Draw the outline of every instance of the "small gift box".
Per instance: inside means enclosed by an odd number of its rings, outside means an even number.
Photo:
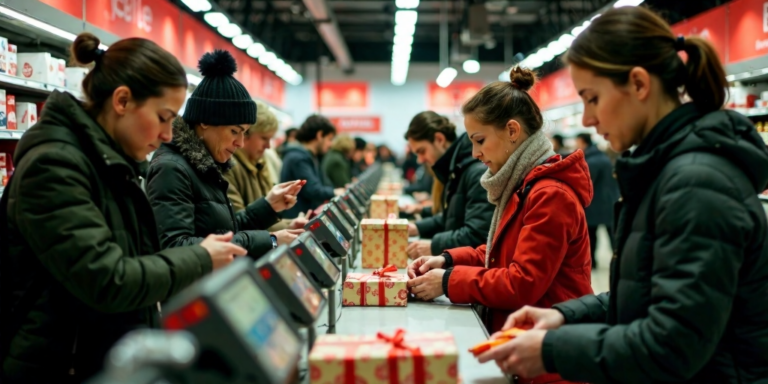
[[[309,356],[310,374],[310,382],[314,384],[384,384],[399,383],[422,384],[458,384],[458,352],[452,334],[445,332],[410,334],[399,328],[392,337],[380,332],[376,335],[319,335]]]
[[[398,196],[392,196],[374,195],[371,197],[370,212],[370,218],[377,219],[387,219],[391,213],[396,217],[399,215]]]
[[[407,306],[407,299],[408,293],[406,284],[408,279],[406,275],[402,274],[396,274],[397,268],[391,265],[384,268],[379,269],[370,274],[358,273],[348,273],[348,274],[343,286],[342,301],[343,306]]]
[[[404,219],[362,219],[361,226],[363,232],[362,245],[362,268],[378,268],[392,264],[398,268],[406,268],[408,264],[407,250],[408,240],[408,221]]]
[[[401,195],[402,193],[403,187],[402,183],[388,182],[381,182],[377,190],[377,194],[389,196],[394,195]]]

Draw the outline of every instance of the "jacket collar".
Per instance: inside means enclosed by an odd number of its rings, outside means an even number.
[[[255,164],[250,161],[247,156],[241,149],[235,152],[233,159],[239,163],[243,165],[251,174],[255,175],[264,168],[264,159],[258,160]]]
[[[122,169],[131,176],[144,175],[148,165],[147,161],[139,162],[129,158],[117,144],[85,109],[80,101],[67,92],[54,91],[47,100],[38,123],[26,132],[19,144],[14,155],[17,162],[33,147],[44,142],[57,141],[68,141],[67,137],[72,137],[73,134],[79,144],[94,162],[102,164],[106,167]]]
[[[173,121],[173,140],[170,146],[175,148],[192,166],[195,170],[203,174],[214,172],[225,174],[233,165],[232,159],[225,163],[217,163],[212,156],[206,147],[202,139],[196,136],[194,129],[187,124],[180,115]]]
[[[451,145],[441,157],[437,160],[432,168],[437,179],[444,184],[448,182],[450,175],[458,170],[464,169],[469,165],[479,160],[472,157],[472,145],[466,133],[459,136]]]

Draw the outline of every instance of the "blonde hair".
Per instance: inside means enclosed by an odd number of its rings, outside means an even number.
[[[245,134],[248,135],[255,133],[263,133],[272,134],[276,133],[279,127],[279,123],[275,115],[267,104],[261,101],[255,101],[257,109],[256,123],[251,126]]]
[[[354,139],[350,136],[345,134],[337,135],[334,140],[332,145],[332,149],[340,152],[344,154],[348,154],[355,150],[355,143]]]

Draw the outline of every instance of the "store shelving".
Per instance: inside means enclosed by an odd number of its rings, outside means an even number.
[[[24,130],[16,130],[0,129],[0,139],[20,139],[24,132],[27,132]]]
[[[4,89],[8,92],[14,93],[15,92],[24,95],[46,97],[55,90],[58,90],[64,92],[69,92],[79,99],[83,99],[80,92],[72,90],[62,87],[25,79],[17,76],[13,76],[2,73],[0,73],[0,89]]]

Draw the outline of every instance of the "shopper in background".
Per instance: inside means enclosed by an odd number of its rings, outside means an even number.
[[[355,149],[351,161],[351,173],[353,178],[358,178],[367,168],[367,164],[365,164],[364,159],[365,148],[367,144],[365,140],[356,136],[354,139],[355,143]]]
[[[72,48],[72,56],[81,64],[96,63],[83,82],[85,104],[69,94],[56,91],[48,98],[40,121],[19,140],[16,155],[17,168],[0,203],[0,271],[3,277],[0,281],[0,328],[3,383],[79,383],[98,372],[108,351],[117,340],[134,329],[158,326],[157,302],[165,301],[211,270],[227,265],[234,256],[245,254],[245,250],[229,242],[231,235],[210,235],[198,245],[161,251],[152,209],[138,183],[141,165],[149,153],[171,138],[171,121],[183,104],[187,85],[186,74],[176,58],[149,40],[134,38],[115,42],[106,53],[98,48],[101,41],[89,32],[77,36]]]
[[[434,205],[442,208],[441,212],[409,225],[409,236],[419,236],[423,239],[410,243],[407,249],[409,257],[414,258],[421,256],[439,254],[446,249],[464,246],[478,246],[484,242],[490,225],[493,206],[488,202],[485,191],[480,184],[480,179],[487,168],[479,161],[472,157],[472,145],[466,134],[457,137],[455,125],[446,118],[432,111],[425,111],[416,115],[410,122],[405,138],[420,163],[430,166],[443,189],[433,195]],[[405,207],[405,213],[421,213],[422,207]]]
[[[281,174],[281,181],[285,181],[299,179],[306,180],[306,184],[299,194],[296,205],[284,213],[286,217],[293,218],[304,212],[315,209],[335,196],[343,194],[345,189],[327,186],[323,184],[323,176],[321,172],[317,156],[329,151],[336,133],[336,129],[327,118],[319,115],[312,115],[306,119],[299,129],[297,139],[302,146],[287,147],[283,162],[283,168]]]
[[[420,299],[429,300],[444,294],[453,302],[479,304],[486,307],[481,316],[490,332],[501,330],[509,313],[526,305],[548,308],[557,303],[591,293],[589,243],[584,207],[590,204],[592,188],[582,151],[578,151],[563,159],[554,153],[551,143],[541,129],[543,121],[539,108],[527,92],[535,83],[535,73],[518,67],[510,71],[510,82],[493,82],[482,89],[463,106],[467,133],[473,142],[473,155],[489,167],[480,182],[487,191],[488,199],[496,206],[486,245],[451,249],[439,256],[428,256],[417,259],[408,268],[410,291]],[[555,382],[561,380],[556,374],[548,377],[536,378],[534,382]],[[543,372],[525,376],[520,382],[527,382]]]
[[[402,172],[403,179],[407,180],[411,185],[417,182],[416,170],[420,167],[417,157],[411,150],[409,146],[406,145],[405,154],[405,158],[403,162],[402,168]]]
[[[591,257],[593,270],[597,267],[597,259],[595,254],[597,243],[597,233],[599,226],[605,226],[612,249],[613,245],[613,207],[619,198],[619,193],[617,181],[613,176],[613,167],[608,156],[593,145],[591,133],[583,133],[576,136],[576,146],[584,152],[585,161],[588,165],[593,186],[594,194],[591,204],[585,210],[589,231]]]
[[[398,164],[397,158],[394,155],[389,147],[384,144],[380,144],[382,145],[377,146],[376,151],[377,151],[376,160],[383,164],[384,163],[389,163],[393,164],[397,166]]]
[[[233,167],[224,175],[229,184],[227,194],[235,212],[244,211],[249,204],[267,196],[275,184],[266,163],[265,154],[270,146],[270,142],[278,128],[278,122],[276,116],[271,112],[266,104],[260,101],[255,103],[257,108],[256,123],[246,130],[242,148],[238,149],[232,159]],[[302,229],[307,222],[306,218],[298,218],[293,220],[283,219],[267,229],[271,231],[277,231],[289,228],[296,229]]]
[[[512,315],[506,325],[536,328],[482,356],[481,360],[495,359],[508,372],[523,374],[557,372],[567,379],[598,383],[764,383],[768,375],[768,249],[766,217],[757,196],[768,184],[768,151],[749,119],[735,112],[722,110],[728,85],[720,58],[711,43],[700,37],[677,37],[663,19],[643,7],[620,7],[605,12],[577,37],[566,56],[574,83],[585,103],[583,126],[594,126],[619,153],[637,145],[636,149],[617,160],[616,170],[623,200],[616,229],[618,252],[613,262],[609,294],[591,295],[556,305],[554,309],[525,308]],[[692,102],[680,105],[679,88],[683,87]],[[686,52],[687,62],[680,59],[679,52]]]
[[[298,132],[298,128],[290,128],[285,131],[285,139],[279,147],[278,152],[281,158],[284,157],[286,149],[290,147],[297,147],[301,145],[296,138]]]
[[[562,156],[566,156],[570,153],[569,152],[565,146],[564,143],[564,139],[562,135],[558,134],[554,134],[551,138],[551,142],[553,146],[553,150],[554,150],[556,154],[560,154]]]
[[[248,251],[249,256],[257,258],[270,251],[277,245],[290,243],[302,230],[283,230],[272,233],[265,230],[280,220],[278,213],[293,206],[302,184],[301,180],[276,185],[263,198],[248,203],[245,210],[235,213],[227,196],[228,184],[223,175],[232,168],[232,155],[243,146],[245,132],[256,122],[257,108],[244,86],[233,77],[236,67],[235,60],[228,51],[217,50],[203,56],[199,63],[200,72],[204,77],[187,102],[184,114],[173,121],[173,141],[162,145],[153,156],[147,178],[147,192],[158,221],[161,244],[164,248],[198,244],[206,233],[234,232],[233,243],[240,245]]]
[[[330,150],[323,158],[321,166],[322,171],[331,183],[331,186],[335,188],[345,188],[352,180],[352,175],[350,165],[351,160],[355,150],[355,141],[349,135],[343,134],[336,137],[333,142]]]

